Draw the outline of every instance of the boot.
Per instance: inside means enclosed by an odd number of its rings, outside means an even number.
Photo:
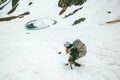
[[[74,62],[74,65],[80,67],[82,65],[76,62]]]

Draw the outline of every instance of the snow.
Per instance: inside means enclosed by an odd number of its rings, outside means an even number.
[[[68,12],[74,10],[75,6],[72,6],[61,16],[58,15],[60,8],[57,7],[57,0],[47,1],[49,0],[35,0],[33,5],[27,9],[31,12],[31,14],[21,19],[17,19],[6,22],[0,22],[0,80],[55,80],[120,80],[120,50],[119,52],[120,46],[120,23],[112,24],[104,24],[103,22],[114,19],[118,17],[119,17],[120,11],[119,12],[120,5],[118,4],[120,0],[111,0],[111,2],[108,1],[110,0],[100,0],[99,2],[96,0],[88,0],[88,2],[84,5],[85,7],[80,11],[66,19],[62,19],[63,16]],[[67,57],[69,56],[65,54],[65,52],[63,44],[66,40],[71,42],[78,38],[82,40],[87,46],[87,55],[84,57],[78,60],[78,62],[83,65],[79,68],[74,66],[72,71],[69,66],[64,66],[64,65],[67,61]],[[54,19],[58,22],[56,25],[52,25],[48,28],[34,31],[26,30],[24,26],[28,21],[34,20],[40,18],[47,18],[45,17]],[[81,17],[83,16],[89,19],[79,25],[73,26],[71,25],[73,21]],[[113,12],[111,14],[107,14],[103,8],[106,4],[107,12],[109,9]],[[22,8],[20,7],[17,12],[12,15],[17,14],[21,11]],[[97,17],[96,11],[100,11],[99,10],[103,11],[103,14],[102,12],[98,13],[100,15],[98,16]],[[95,7],[95,9],[91,11],[90,10]],[[58,54],[58,52],[62,52],[62,54]],[[25,1],[24,4],[27,4],[27,1]],[[45,4],[48,3],[50,4]],[[96,14],[95,16],[93,15]]]

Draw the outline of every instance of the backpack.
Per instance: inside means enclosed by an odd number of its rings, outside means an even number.
[[[77,40],[73,41],[73,48],[76,49],[79,54],[79,57],[82,57],[86,55],[86,45],[79,39],[75,39]]]

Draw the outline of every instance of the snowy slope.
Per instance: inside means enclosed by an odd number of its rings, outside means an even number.
[[[31,14],[21,19],[17,19],[7,22],[0,22],[0,80],[55,80],[119,80],[120,78],[120,50],[119,52],[120,46],[120,35],[119,37],[120,31],[120,23],[99,25],[99,24],[104,23],[104,21],[119,17],[120,10],[119,12],[120,5],[117,4],[120,2],[119,0],[106,0],[99,0],[99,2],[96,0],[90,0],[85,4],[83,9],[72,16],[66,19],[62,19],[62,16],[63,16],[71,11],[76,7],[74,6],[70,7],[66,13],[61,16],[58,15],[60,8],[57,7],[57,2],[59,1],[53,0],[52,1],[46,0],[35,0],[34,4],[26,10],[30,11],[32,13]],[[79,68],[75,67],[72,71],[69,66],[64,66],[64,65],[67,61],[67,59],[68,55],[66,55],[64,50],[63,43],[67,40],[71,42],[76,39],[77,38],[78,38],[82,40],[87,46],[87,51],[88,49],[87,55],[83,58],[77,61],[84,66]],[[38,30],[33,31],[27,30],[24,27],[25,23],[31,20],[37,19],[40,18],[45,18],[45,17],[54,19],[58,21],[58,24],[50,26],[49,28]],[[72,22],[80,17],[83,17],[84,15],[87,19],[88,20],[76,26],[71,26]],[[22,12],[23,7],[19,7],[17,12],[13,14],[18,14],[21,9]],[[110,9],[112,13],[111,14],[107,14],[108,9]],[[62,52],[62,54],[58,54],[58,52]],[[24,1],[25,4],[27,4],[27,1]],[[95,9],[91,11],[92,10],[95,6]],[[45,4],[48,3],[50,4]],[[105,7],[104,9],[102,8]]]
[[[70,17],[69,16],[69,20],[72,20],[70,21],[74,20],[84,17],[85,17],[87,21],[91,22],[100,23],[104,23],[104,22],[116,19],[120,19],[120,13],[119,9],[120,9],[119,3],[120,5],[120,0],[98,0],[100,1],[94,0],[87,0],[87,2],[80,7],[83,7],[83,9],[78,12],[76,12],[76,14]],[[74,9],[72,10],[79,8],[79,6],[75,7],[77,6],[73,6],[67,9],[69,10],[66,11],[67,15],[70,11],[73,11],[70,9]],[[110,12],[112,13],[107,13]]]

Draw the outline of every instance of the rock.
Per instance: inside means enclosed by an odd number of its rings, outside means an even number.
[[[58,52],[58,54],[62,54],[62,52]]]
[[[74,22],[72,25],[77,25],[77,24],[82,22],[86,20],[86,18],[81,18],[75,21]]]

